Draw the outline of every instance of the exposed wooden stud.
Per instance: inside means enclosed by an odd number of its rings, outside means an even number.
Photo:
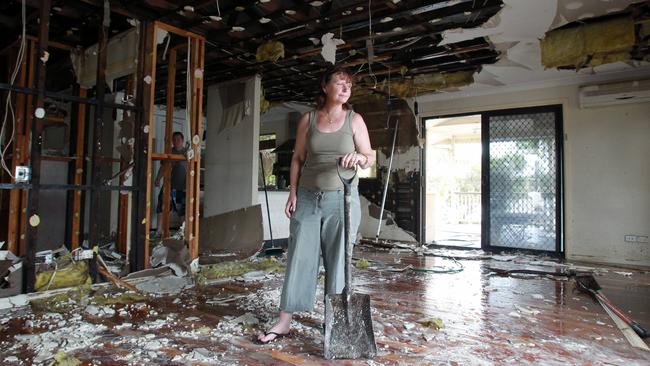
[[[165,133],[164,140],[165,144],[164,149],[165,154],[172,154],[172,144],[174,104],[176,73],[177,50],[173,49],[169,52],[168,67],[168,71],[166,95],[166,110]],[[160,169],[164,169],[163,191],[162,196],[163,200],[162,211],[162,223],[157,223],[158,226],[162,226],[162,231],[158,227],[158,231],[162,233],[165,238],[169,236],[170,197],[171,195],[171,173],[172,163],[169,161],[162,161]]]
[[[34,99],[34,95],[28,93],[27,98],[24,129],[24,133],[21,140],[23,155],[23,163],[28,164],[30,160],[30,142],[32,130],[32,122],[34,107],[33,103]],[[23,190],[21,193],[20,220],[19,232],[19,255],[24,255],[26,254],[27,216],[27,191]],[[35,86],[36,59],[37,43],[34,39],[29,42],[29,69],[27,85],[31,88]]]
[[[32,179],[31,178],[32,189],[28,191],[27,204],[27,216],[30,217],[30,224],[26,228],[26,239],[25,243],[26,251],[26,257],[24,263],[25,279],[24,286],[26,292],[33,292],[35,281],[35,255],[37,246],[38,228],[40,220],[36,220],[39,216],[40,175],[43,125],[33,114],[31,118],[32,129],[31,142],[31,152],[30,156]],[[47,53],[47,48],[49,36],[49,29],[51,0],[42,0],[40,3],[40,14],[39,37],[38,49],[39,61],[35,71],[35,78],[39,92],[34,103],[35,108],[44,108],[44,99],[46,72],[46,58],[42,56]]]
[[[16,112],[16,124],[14,130],[14,139],[12,149],[12,159],[11,170],[13,175],[18,165],[23,165],[26,154],[25,151],[26,147],[23,145],[26,116],[26,107],[27,95],[18,92],[15,98]],[[8,222],[7,233],[7,249],[13,253],[18,254],[18,249],[19,236],[21,232],[19,228],[21,211],[20,212],[22,193],[19,189],[12,189],[9,194]],[[27,80],[27,74],[32,72],[32,68],[28,66],[28,60],[31,58],[23,56],[20,66],[20,72],[18,80],[18,85],[24,87]],[[32,42],[25,42],[24,55],[29,55]]]
[[[128,231],[129,201],[129,195],[120,192],[118,202],[118,224],[117,247],[118,251],[123,254],[127,254]],[[135,75],[131,74],[128,78],[125,89],[125,94],[135,95]],[[120,172],[124,172],[130,164],[130,161],[126,161],[124,157],[120,156]],[[125,174],[120,174],[119,179],[119,184],[124,185],[126,181]],[[124,115],[130,114],[132,112],[126,112],[125,110]]]
[[[200,39],[205,40],[205,37],[195,33],[193,33],[184,29],[173,26],[162,22],[156,21],[155,23],[156,27],[164,30],[171,33],[185,37],[197,38]]]
[[[144,269],[148,262],[144,252],[148,244],[148,231],[149,208],[150,180],[148,180],[149,166],[149,147],[151,143],[149,129],[149,119],[153,117],[152,100],[153,95],[152,74],[155,70],[155,54],[156,40],[154,23],[145,21],[139,24],[141,34],[139,47],[138,66],[136,80],[136,88],[135,101],[139,109],[136,114],[134,126],[134,165],[133,184],[138,190],[132,193],[131,240],[129,251],[130,270],[132,272]],[[144,79],[151,80],[149,84]]]
[[[102,144],[104,123],[103,119],[106,82],[107,49],[110,18],[110,13],[104,8],[102,23],[99,28],[96,82],[95,87],[96,92],[95,96],[97,104],[94,110],[94,119],[92,156],[91,165],[91,184],[95,187],[102,185],[102,162],[98,159],[103,153]],[[92,213],[89,217],[89,243],[91,247],[98,245],[99,241],[99,221],[107,219]],[[99,212],[101,191],[93,190],[90,193],[90,212],[95,213]]]
[[[168,153],[170,154],[162,153],[155,153],[155,152],[151,154],[151,159],[155,161],[157,160],[168,161],[182,161],[186,160],[186,157],[182,155]]]
[[[191,258],[198,258],[199,228],[200,169],[201,151],[203,84],[203,77],[197,77],[194,73],[195,70],[203,70],[204,64],[204,41],[200,39],[192,39],[191,69],[192,74],[191,81],[191,97],[190,120],[191,126],[190,146],[194,151],[194,155],[188,164],[185,227],[185,237]]]
[[[148,28],[147,32],[151,32],[151,39],[147,39],[147,43],[145,51],[145,77],[148,81],[144,87],[142,96],[145,110],[146,130],[144,132],[146,140],[145,145],[141,147],[146,151],[145,161],[146,169],[144,180],[138,182],[140,189],[147,193],[145,195],[146,204],[144,225],[145,235],[144,246],[142,249],[144,269],[149,267],[149,234],[151,226],[152,189],[151,185],[152,181],[152,174],[153,162],[151,158],[153,151],[153,132],[155,127],[154,120],[154,104],[156,73],[157,51],[157,43],[156,34],[159,22],[153,22]]]
[[[85,125],[86,105],[80,102],[77,106],[76,133],[75,157],[74,170],[74,184],[79,185],[83,184],[84,168],[85,136]],[[73,191],[72,216],[71,243],[71,249],[73,250],[79,247],[82,234],[81,222],[82,210],[82,191]],[[87,90],[79,86],[78,96],[83,97],[87,97]]]

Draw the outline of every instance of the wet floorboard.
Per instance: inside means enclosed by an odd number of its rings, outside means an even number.
[[[371,268],[354,271],[356,290],[370,295],[375,332],[379,355],[373,360],[327,361],[323,359],[323,320],[322,285],[320,285],[314,312],[296,314],[291,336],[266,345],[259,345],[254,340],[257,334],[271,325],[276,314],[283,274],[269,274],[263,280],[248,282],[233,280],[187,289],[176,295],[150,297],[143,301],[99,307],[101,311],[89,311],[84,301],[72,302],[61,313],[23,308],[3,313],[0,340],[0,364],[50,364],[52,355],[62,351],[86,364],[128,365],[137,364],[177,365],[188,364],[223,365],[366,365],[446,365],[539,364],[550,365],[582,364],[650,365],[650,352],[632,348],[602,308],[588,296],[576,290],[574,281],[566,278],[525,275],[503,277],[490,272],[487,268],[554,270],[547,265],[536,265],[534,260],[512,261],[454,259],[388,253],[366,249],[357,251],[354,256],[369,259]],[[596,278],[609,298],[646,327],[650,327],[650,273],[601,267]],[[424,318],[439,318],[444,325],[440,330],[419,323]],[[435,273],[446,270],[461,270],[454,273]]]

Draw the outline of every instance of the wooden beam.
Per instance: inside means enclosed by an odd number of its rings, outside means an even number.
[[[32,130],[32,126],[31,119],[33,118],[34,104],[34,96],[28,93],[27,98],[24,129],[24,133],[21,139],[20,143],[22,146],[23,156],[22,160],[24,164],[28,164],[30,160],[30,141]],[[20,236],[19,241],[19,255],[26,255],[27,217],[27,190],[22,190],[21,195],[20,222],[19,231]],[[29,46],[29,60],[28,87],[32,88],[35,84],[35,71],[37,67],[36,60],[37,42],[33,40],[28,42]]]
[[[172,151],[172,147],[173,121],[176,73],[177,49],[170,50],[168,62],[168,71],[166,95],[166,111],[165,134],[164,138],[165,144],[164,150],[165,154],[171,155]],[[162,226],[162,231],[158,227],[158,231],[161,232],[164,238],[169,236],[170,197],[171,195],[171,173],[172,163],[169,161],[162,161],[160,169],[164,169],[163,191],[162,196],[163,200],[162,213],[162,222],[157,223],[158,226]]]
[[[182,161],[186,160],[186,157],[182,155],[169,153],[155,153],[155,152],[151,154],[151,159],[155,161]]]
[[[131,224],[131,241],[128,255],[131,273],[145,268],[145,248],[148,243],[147,223],[149,206],[148,204],[150,191],[147,178],[149,159],[149,147],[151,143],[148,124],[152,113],[151,99],[152,95],[152,87],[143,80],[151,78],[151,73],[155,66],[155,47],[156,43],[153,22],[146,21],[139,24],[140,38],[138,61],[137,68],[135,101],[138,109],[135,116],[134,131],[134,164],[133,185],[138,188],[132,195]]]
[[[152,181],[152,173],[153,163],[152,159],[153,147],[153,132],[155,127],[154,118],[154,104],[156,73],[157,49],[157,39],[156,35],[159,22],[153,22],[152,24],[148,24],[146,32],[151,34],[151,38],[147,40],[145,51],[145,68],[144,73],[149,82],[144,86],[142,95],[145,111],[146,130],[144,132],[145,136],[142,142],[147,142],[141,148],[146,149],[146,173],[143,181],[138,181],[139,189],[143,190],[147,193],[145,197],[146,205],[144,224],[145,235],[144,246],[142,249],[144,269],[149,267],[149,234],[151,226],[151,215],[152,189],[151,185]]]
[[[93,143],[92,148],[91,171],[91,183],[94,188],[102,185],[102,163],[98,158],[102,153],[102,145],[104,122],[104,103],[106,84],[106,76],[107,54],[108,34],[110,26],[110,13],[104,8],[102,23],[99,28],[99,32],[95,94],[95,98],[97,102],[94,112]],[[89,242],[91,248],[99,244],[99,221],[110,219],[98,215],[100,204],[101,192],[98,190],[91,190],[90,195],[90,212],[92,213],[89,217]]]
[[[184,29],[179,28],[160,21],[156,21],[155,24],[156,27],[164,30],[171,33],[185,37],[188,37],[201,39],[205,41],[205,37],[188,31]]]
[[[198,258],[199,252],[199,225],[200,219],[199,215],[200,201],[201,143],[203,134],[202,127],[203,78],[204,77],[197,77],[194,70],[204,70],[205,41],[199,38],[193,40],[191,67],[192,83],[192,101],[191,118],[192,124],[191,129],[192,133],[190,146],[194,149],[194,155],[190,162],[190,167],[189,172],[191,194],[186,196],[186,228],[191,227],[190,235],[186,237],[191,258],[193,259]]]
[[[14,139],[12,149],[12,160],[11,169],[12,175],[16,170],[16,166],[24,164],[25,153],[24,152],[25,147],[23,146],[26,115],[26,103],[27,95],[21,93],[17,93],[15,98],[16,112],[16,123],[14,129]],[[18,246],[20,231],[21,202],[22,194],[20,190],[12,189],[9,194],[8,224],[7,233],[7,249],[18,256]],[[31,51],[31,42],[26,41],[22,60],[20,64],[20,73],[18,79],[18,85],[24,87],[27,81],[27,75],[32,69],[28,67],[29,55]]]
[[[79,185],[83,184],[84,168],[85,136],[85,125],[86,105],[82,103],[77,104],[76,133],[75,155],[76,159],[74,165],[74,184]],[[79,247],[81,238],[81,233],[82,197],[83,193],[80,189],[72,192],[73,198],[71,241],[71,249],[73,250]],[[87,97],[87,90],[79,86],[78,97]]]
[[[28,194],[27,205],[27,216],[30,217],[30,224],[26,229],[26,256],[24,264],[25,276],[26,280],[24,284],[26,292],[33,292],[35,280],[35,257],[37,246],[37,241],[38,227],[40,220],[36,220],[39,216],[40,175],[43,126],[34,115],[31,120],[32,127],[31,144],[31,152],[30,156],[32,177],[31,181],[32,187]],[[35,71],[35,79],[37,82],[39,93],[34,103],[35,108],[44,108],[46,68],[43,55],[47,54],[47,47],[49,36],[49,31],[51,0],[41,0],[40,5],[38,56],[39,61]]]
[[[130,195],[119,192],[118,209],[118,223],[117,248],[119,252],[126,255],[128,252],[127,243],[128,245],[128,233],[129,199]],[[132,74],[128,77],[125,89],[125,94],[135,95],[135,75]],[[131,162],[125,160],[123,156],[120,156],[120,172],[124,172]],[[126,179],[124,174],[120,174],[119,179],[119,185],[125,185]],[[129,115],[133,112],[123,111],[123,116]]]

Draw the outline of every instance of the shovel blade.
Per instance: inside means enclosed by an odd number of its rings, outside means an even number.
[[[373,358],[377,353],[371,316],[369,295],[353,293],[349,301],[345,301],[344,295],[326,295],[325,304],[325,325],[324,358],[329,359],[346,359]]]

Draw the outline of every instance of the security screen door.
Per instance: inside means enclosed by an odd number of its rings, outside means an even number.
[[[562,121],[561,106],[542,107],[495,111],[482,114],[482,137],[484,153],[482,157],[482,198],[483,203],[482,247],[489,249],[524,249],[562,254]]]

